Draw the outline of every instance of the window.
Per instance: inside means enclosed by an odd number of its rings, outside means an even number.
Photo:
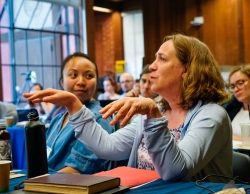
[[[0,0],[0,45],[1,43],[0,52],[1,68],[2,72],[1,76],[2,80],[3,94],[3,101],[8,102],[12,102],[21,107],[26,104],[26,100],[22,97],[22,93],[28,92],[31,85],[35,82],[42,84],[44,88],[52,87],[53,88],[59,88],[60,67],[63,59],[70,54],[80,50],[80,36],[78,26],[79,12],[77,8],[70,6],[35,0]]]
[[[143,31],[143,21],[142,16],[143,18],[142,12],[138,10],[138,11],[123,12],[123,22],[124,52],[124,56],[126,63],[125,67],[125,71],[130,73],[133,75],[134,79],[139,79],[139,76],[142,70],[143,65],[144,49],[144,43],[143,38],[144,40]]]

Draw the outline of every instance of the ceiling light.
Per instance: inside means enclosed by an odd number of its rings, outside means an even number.
[[[94,6],[93,5],[93,10],[96,11],[103,12],[110,13],[113,11],[111,9],[105,8]]]

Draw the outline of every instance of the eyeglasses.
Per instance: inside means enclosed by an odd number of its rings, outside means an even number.
[[[249,81],[250,80],[239,80],[234,84],[229,84],[229,89],[230,91],[234,91],[235,87],[238,87],[236,88],[241,89],[245,86],[243,85]]]
[[[122,84],[127,83],[133,82],[132,81],[134,80],[126,80],[124,81],[119,82]]]

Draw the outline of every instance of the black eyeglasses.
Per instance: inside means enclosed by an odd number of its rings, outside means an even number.
[[[243,85],[249,81],[250,80],[239,80],[234,84],[229,84],[229,90],[234,91],[235,87],[238,87],[236,88],[241,89],[245,86]]]

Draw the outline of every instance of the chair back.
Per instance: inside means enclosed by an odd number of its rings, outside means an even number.
[[[238,177],[236,178],[245,182],[250,182],[250,157],[248,155],[237,152],[233,152],[233,165],[232,163],[233,171],[233,178]],[[239,182],[235,181],[237,182],[235,183],[241,183]]]
[[[28,121],[28,119],[27,115],[29,114],[30,110],[30,108],[16,108],[18,116],[18,122],[27,121]]]
[[[100,106],[103,107],[104,107],[110,103],[116,100],[97,100],[100,102]]]
[[[111,169],[122,166],[127,166],[128,162],[129,159],[124,159],[126,160],[115,161],[111,161]]]

